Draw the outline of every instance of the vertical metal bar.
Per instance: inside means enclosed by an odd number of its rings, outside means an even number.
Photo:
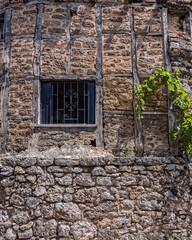
[[[72,108],[71,110],[72,102],[72,82],[70,82],[70,120],[72,117]]]
[[[77,123],[79,123],[79,110],[78,112],[79,106],[79,81],[77,81]]]
[[[83,81],[84,83],[84,119],[83,123],[85,123],[85,81]]]
[[[89,98],[90,91],[88,82],[85,84],[87,84],[87,88],[88,94],[87,98],[88,104],[87,103],[88,107],[87,113],[88,115],[88,125],[90,122],[90,111],[89,113],[90,107],[90,101],[89,103],[90,96]]]
[[[134,101],[133,105],[134,109],[134,119],[135,137],[135,149],[136,153],[138,156],[142,156],[143,154],[144,149],[143,138],[143,132],[141,119],[138,119],[136,109],[136,105],[137,105],[135,97],[134,97],[133,101]],[[132,45],[132,69],[133,73],[134,89],[135,91],[135,83],[138,84],[139,84],[139,77],[137,69],[137,65],[136,50],[136,37],[134,29],[134,19],[133,10],[134,9],[130,8],[130,25],[131,29]]]
[[[53,123],[53,84],[51,84],[51,96],[50,103],[51,101],[50,106],[50,123]]]
[[[57,83],[57,92],[56,96],[57,100],[57,105],[56,109],[57,119],[56,120],[58,124],[58,81]]]
[[[66,82],[64,80],[64,124],[65,122],[65,86]]]

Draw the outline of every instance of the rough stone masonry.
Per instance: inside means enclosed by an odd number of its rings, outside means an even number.
[[[175,124],[171,107],[170,95],[168,89],[161,87],[148,99],[143,121],[138,121],[135,110],[135,100],[133,94],[136,83],[142,82],[152,74],[154,70],[166,65],[170,71],[180,67],[180,77],[184,88],[192,97],[192,0],[78,0],[46,1],[0,0],[0,19],[3,19],[4,33],[0,38],[0,162],[0,240],[30,239],[35,240],[59,239],[64,240],[161,240],[178,238],[185,240],[192,236],[192,165],[177,156],[177,150],[169,136],[169,132]],[[41,84],[46,82],[77,81],[95,81],[95,124],[89,125],[41,124],[40,103]]]

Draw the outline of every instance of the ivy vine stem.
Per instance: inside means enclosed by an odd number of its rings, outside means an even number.
[[[188,95],[181,86],[181,82],[178,75],[180,69],[176,69],[172,74],[167,71],[167,67],[163,67],[162,69],[156,70],[152,76],[148,79],[144,80],[143,84],[136,84],[136,89],[134,93],[137,103],[136,108],[138,119],[143,119],[143,112],[145,108],[147,97],[151,95],[154,89],[159,87],[163,85],[168,86],[172,96],[173,103],[173,107],[176,113],[177,117],[177,127],[170,132],[172,138],[175,140],[177,139],[180,145],[181,149],[192,157],[192,111],[190,101],[190,99]]]

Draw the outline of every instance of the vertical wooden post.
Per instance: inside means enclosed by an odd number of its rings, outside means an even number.
[[[33,123],[37,124],[40,123],[40,83],[39,79],[40,75],[40,62],[41,50],[42,26],[42,21],[44,5],[42,4],[38,4],[37,7],[38,10],[36,24],[35,36],[35,40],[34,44],[35,46],[34,63],[34,67],[33,65],[34,71],[34,80],[33,99]]]
[[[2,86],[2,98],[1,103],[2,119],[1,123],[2,133],[2,149],[5,153],[6,151],[7,138],[8,122],[8,99],[9,79],[10,68],[11,56],[11,9],[7,9],[5,12],[4,22],[5,36],[5,45],[4,50],[5,48],[4,59],[5,65],[4,70],[4,74]]]
[[[162,8],[162,18],[163,36],[163,41],[164,53],[164,57],[165,67],[166,65],[168,70],[171,74],[172,68],[171,70],[171,65],[169,56],[168,51],[168,13],[168,9],[166,8]],[[171,97],[171,93],[169,89],[169,88],[167,89],[168,95],[168,123],[169,131],[172,131],[176,126],[177,121],[173,109],[173,102]],[[177,154],[177,142],[173,141],[169,133],[169,143],[171,151],[173,154]]]
[[[192,40],[192,12],[190,10],[189,14],[190,24],[190,34]]]
[[[95,5],[96,17],[96,21],[97,41],[97,50],[96,69],[96,76],[97,80],[96,81],[96,122],[97,126],[96,137],[96,146],[99,147],[104,147],[103,132],[103,118],[102,105],[103,93],[102,86],[103,82],[102,75],[102,18],[101,7],[97,4]]]
[[[143,138],[143,132],[141,119],[138,119],[136,111],[136,106],[137,102],[136,101],[135,96],[133,96],[134,117],[134,121],[135,139],[135,152],[137,156],[142,156],[144,151]],[[132,65],[133,77],[133,81],[134,85],[133,90],[137,89],[136,88],[135,84],[139,84],[140,82],[138,73],[137,69],[137,65],[136,48],[136,37],[134,29],[134,19],[133,10],[134,9],[130,8],[130,24],[131,28],[132,46]]]
[[[66,74],[70,74],[70,53],[71,47],[70,43],[71,39],[70,32],[71,16],[71,9],[72,8],[68,7],[67,12],[67,49],[66,64]]]

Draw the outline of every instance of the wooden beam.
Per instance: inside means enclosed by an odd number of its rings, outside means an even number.
[[[67,27],[66,25],[67,29],[67,49],[66,64],[66,74],[70,74],[70,61],[71,45],[71,41],[70,43],[71,39],[70,31],[71,17],[71,9],[72,8],[68,7],[67,12]]]
[[[42,28],[42,20],[44,5],[42,4],[38,4],[37,7],[38,11],[36,23],[35,37],[35,41],[34,43],[35,47],[34,62],[33,69],[34,67],[34,79],[33,98],[33,122],[37,124],[38,123],[40,122],[40,80],[39,82],[40,74],[40,64],[41,48],[41,44],[42,32],[41,34]]]
[[[8,99],[9,79],[10,68],[11,56],[11,9],[7,9],[5,12],[4,22],[5,32],[5,43],[4,62],[5,62],[4,69],[4,76],[2,86],[2,91],[1,108],[1,112],[2,112],[1,116],[1,120],[2,140],[2,148],[3,152],[6,152],[7,137],[8,125]]]
[[[192,40],[192,12],[190,11],[189,10],[189,14],[190,24],[190,36]]]
[[[98,78],[94,75],[47,75],[43,76],[45,75],[40,75],[40,79],[41,81],[52,80],[59,80],[57,81],[62,80],[90,80],[94,81]]]
[[[67,40],[67,37],[65,36],[61,36],[49,34],[42,34],[42,39],[50,39],[63,40]]]
[[[134,121],[135,139],[135,151],[137,156],[142,156],[144,151],[143,138],[143,132],[141,119],[138,119],[136,108],[137,103],[134,95],[133,97],[134,116]],[[135,84],[139,84],[140,83],[137,69],[137,65],[136,48],[136,35],[134,29],[134,19],[133,10],[131,7],[130,12],[130,22],[131,28],[132,46],[132,63],[133,79],[134,83],[133,90],[134,92],[136,88]]]
[[[164,56],[164,60],[165,64],[163,65],[167,66],[168,70],[170,73],[172,72],[170,60],[168,52],[168,43],[169,45],[168,38],[168,9],[166,8],[162,8],[162,16],[163,34],[163,40]],[[176,116],[174,113],[173,108],[173,101],[171,97],[171,93],[169,89],[170,88],[167,88],[168,96],[168,125],[169,131],[171,131],[175,128],[177,123]],[[173,154],[177,154],[178,150],[177,152],[178,147],[177,146],[177,142],[172,139],[170,135],[169,136],[169,143],[171,151]]]
[[[103,117],[102,106],[103,92],[102,87],[103,83],[102,70],[102,17],[101,8],[97,3],[95,6],[96,17],[96,21],[97,41],[97,49],[96,68],[96,75],[97,79],[96,84],[96,122],[97,126],[96,135],[96,146],[99,147],[104,147],[103,132]]]

